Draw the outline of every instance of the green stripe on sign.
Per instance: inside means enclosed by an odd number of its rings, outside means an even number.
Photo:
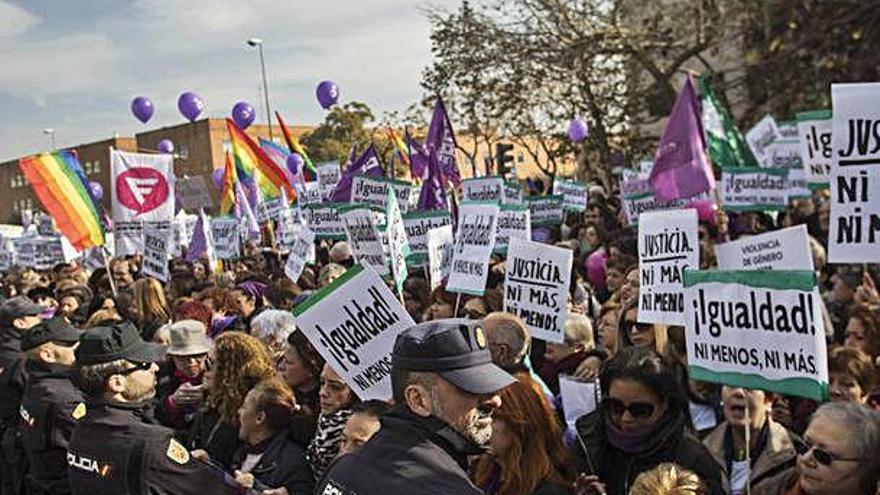
[[[738,212],[749,211],[782,211],[786,209],[786,205],[782,204],[752,204],[748,205],[723,205],[722,209],[726,211]]]
[[[832,111],[828,109],[819,109],[821,110],[816,110],[804,112],[800,112],[796,114],[796,119],[800,121],[823,120],[832,119]]]
[[[828,401],[828,384],[807,378],[797,377],[779,380],[772,380],[756,374],[751,374],[728,372],[717,372],[698,366],[688,366],[690,378],[695,380],[725,384],[730,386],[774,392],[802,397],[821,402]]]
[[[322,288],[293,309],[293,314],[296,318],[322,300],[335,290],[359,274],[365,269],[361,264],[355,264],[341,276],[326,286]]]
[[[709,283],[724,283],[739,284],[757,288],[784,290],[791,290],[812,291],[816,285],[815,272],[807,270],[732,270],[728,271],[706,270],[685,270],[683,283],[685,287],[691,287],[698,284]]]

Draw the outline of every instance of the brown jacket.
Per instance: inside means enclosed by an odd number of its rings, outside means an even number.
[[[752,472],[750,476],[751,495],[779,495],[784,489],[787,481],[795,469],[797,454],[794,441],[788,431],[781,425],[768,418],[769,428],[765,447],[753,464]],[[728,422],[723,422],[702,441],[722,468],[724,487],[729,490],[729,462],[725,457],[724,440],[728,427]]]

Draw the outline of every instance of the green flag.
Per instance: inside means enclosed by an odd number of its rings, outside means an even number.
[[[699,77],[698,81],[702,106],[702,122],[706,133],[708,153],[713,164],[723,169],[746,167],[758,167],[759,165],[741,133],[736,127],[730,114],[717,98],[704,77]]]

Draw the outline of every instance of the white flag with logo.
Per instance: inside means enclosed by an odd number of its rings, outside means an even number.
[[[173,157],[169,154],[142,154],[111,150],[111,178],[112,212],[116,236],[116,255],[144,253],[144,222],[153,222],[172,221],[174,216],[174,188]]]

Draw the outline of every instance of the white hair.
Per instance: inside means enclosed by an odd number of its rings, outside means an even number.
[[[295,319],[291,313],[282,310],[270,309],[262,312],[255,316],[251,323],[251,334],[265,343],[270,337],[278,343],[282,343],[286,342],[289,335],[296,330],[296,323]]]

